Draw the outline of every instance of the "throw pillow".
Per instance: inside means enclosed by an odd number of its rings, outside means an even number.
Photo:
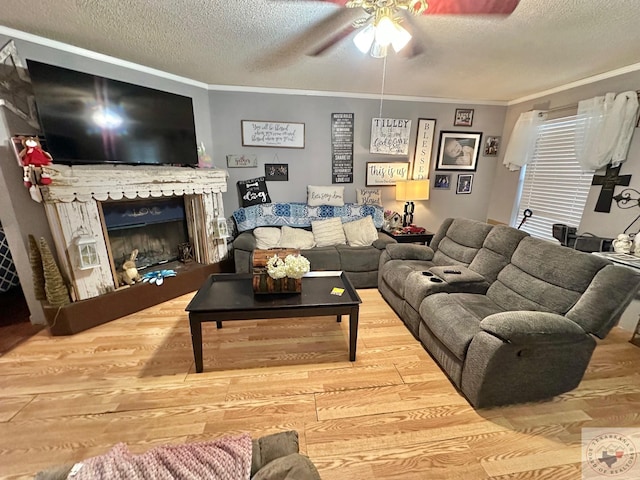
[[[314,234],[310,231],[299,228],[295,228],[287,226],[283,226],[281,230],[282,231],[279,242],[278,247],[283,248],[295,248],[303,250],[313,248],[315,244]]]
[[[338,217],[325,220],[312,221],[312,230],[316,245],[318,247],[332,246],[344,244],[346,243],[346,239],[342,225],[341,219]]]
[[[256,249],[269,249],[277,247],[279,243],[281,236],[281,229],[277,227],[257,227],[253,232],[254,236],[256,240]]]
[[[368,216],[358,220],[345,223],[342,226],[349,246],[368,246],[372,245],[374,241],[378,239],[378,233],[373,222],[372,217]]]
[[[307,204],[310,206],[328,205],[333,206],[344,206],[344,186],[316,186],[308,185],[308,195]]]
[[[382,200],[381,195],[382,191],[381,189],[365,188],[356,188],[356,203],[361,204],[382,205]]]
[[[262,204],[271,203],[265,179],[265,177],[254,178],[254,179],[239,181],[237,183],[238,188],[241,199],[241,207],[247,207]]]

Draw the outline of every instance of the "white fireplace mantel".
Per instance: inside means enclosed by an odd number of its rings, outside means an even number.
[[[178,195],[226,192],[226,181],[228,174],[225,170],[156,166],[99,165],[79,165],[75,166],[51,165],[43,169],[52,177],[52,184],[41,188],[43,199],[48,202],[71,202],[75,200],[83,202],[94,200],[98,201],[143,198]]]
[[[221,194],[227,190],[227,171],[214,169],[195,169],[183,167],[110,165],[88,165],[78,166],[50,165],[42,169],[52,177],[51,185],[39,187],[61,267],[73,286],[73,296],[75,300],[83,300],[107,293],[118,286],[117,275],[110,253],[100,205],[102,201],[128,199],[143,199],[151,197],[184,196],[190,240],[193,244],[197,261],[203,264],[219,262],[227,255],[226,240],[215,237],[214,225],[219,217],[225,218]],[[80,270],[74,254],[74,242],[80,234],[93,236],[96,240],[100,266],[89,270]]]

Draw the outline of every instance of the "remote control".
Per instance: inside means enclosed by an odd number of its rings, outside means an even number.
[[[461,274],[461,271],[457,270],[444,270],[443,272],[446,274]]]

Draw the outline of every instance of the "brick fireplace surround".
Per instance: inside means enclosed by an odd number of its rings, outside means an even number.
[[[52,165],[45,168],[52,178],[52,183],[46,187],[40,187],[48,221],[54,240],[61,271],[70,283],[73,303],[63,308],[45,307],[45,315],[52,335],[71,334],[120,317],[197,289],[210,273],[218,271],[217,264],[227,256],[226,240],[214,238],[214,225],[217,218],[224,218],[221,194],[226,191],[227,172],[223,170],[157,166],[89,165],[77,166]],[[196,263],[176,266],[178,276],[169,279],[160,287],[148,284],[137,284],[129,288],[118,289],[116,266],[111,256],[102,211],[101,202],[165,197],[180,196],[184,198],[189,238],[193,246]],[[96,240],[99,266],[81,271],[76,254],[75,240],[81,235],[88,235]]]

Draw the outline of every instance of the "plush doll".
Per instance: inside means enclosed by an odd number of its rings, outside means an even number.
[[[138,254],[138,249],[134,249],[131,254],[129,260],[125,261],[122,266],[122,271],[120,274],[120,279],[122,283],[126,283],[128,285],[132,285],[137,282],[140,282],[142,279],[137,269],[136,263],[136,259]]]
[[[26,137],[22,139],[23,148],[19,154],[23,167],[25,187],[30,188],[34,181],[41,185],[47,185],[51,183],[51,179],[49,175],[43,172],[41,167],[51,165],[52,161],[51,155],[43,150],[38,137]]]

